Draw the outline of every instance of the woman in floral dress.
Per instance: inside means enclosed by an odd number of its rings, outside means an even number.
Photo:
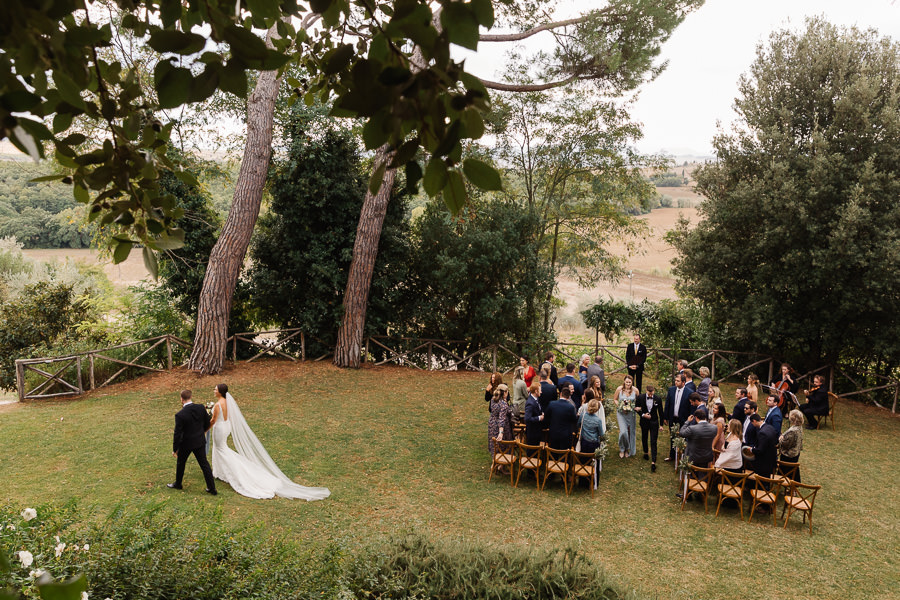
[[[490,403],[489,434],[489,452],[492,456],[494,452],[494,442],[495,438],[499,438],[503,440],[512,440],[512,432],[511,411],[507,400],[501,389],[506,388],[505,384],[501,384],[494,392]]]

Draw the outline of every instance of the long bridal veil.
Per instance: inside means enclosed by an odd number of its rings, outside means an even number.
[[[226,403],[231,430],[231,434],[236,452],[273,477],[278,480],[278,486],[274,491],[275,495],[286,498],[303,499],[310,501],[327,498],[330,494],[329,488],[320,487],[307,487],[295,483],[283,473],[269,455],[249,426],[242,414],[236,402],[230,393],[226,393]]]

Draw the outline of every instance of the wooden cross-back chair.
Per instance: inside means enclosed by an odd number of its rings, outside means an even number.
[[[715,473],[715,469],[690,465],[689,469],[685,475],[686,479],[686,484],[683,493],[681,510],[683,511],[688,498],[691,493],[696,493],[702,496],[704,506],[704,510],[708,513],[708,497]]]
[[[494,473],[503,467],[509,468],[510,473],[510,483],[513,483],[514,468],[518,460],[518,446],[516,440],[503,440],[494,438],[494,451],[490,468],[489,483]]]
[[[784,528],[786,528],[789,518],[793,512],[804,512],[804,523],[809,516],[809,533],[812,534],[812,514],[816,495],[821,486],[805,484],[794,481],[789,481],[788,490],[784,496],[784,507],[782,513],[782,517],[786,508],[788,514],[784,519]]]
[[[770,507],[773,519],[773,525],[777,525],[777,513],[776,506],[781,487],[781,480],[774,478],[769,478],[754,474],[750,474],[747,479],[753,482],[753,487],[750,491],[752,503],[748,522],[752,522],[752,517],[758,505],[766,505]]]
[[[543,466],[543,442],[539,445],[528,445],[517,441],[518,453],[518,472],[515,481],[514,487],[517,487],[523,471],[534,471],[537,488],[540,489],[540,472]]]
[[[577,478],[587,478],[589,483],[591,497],[593,497],[594,485],[594,479],[596,466],[593,452],[588,453],[576,452],[573,450],[571,455],[572,459],[571,467],[574,481],[572,485],[573,489]]]
[[[834,432],[835,430],[835,420],[834,418],[836,405],[839,399],[837,395],[832,392],[828,392],[828,397],[829,407],[827,415],[819,415],[816,429],[822,428],[823,423],[830,422],[830,423]]]
[[[719,495],[717,506],[716,517],[718,516],[723,501],[727,498],[733,499],[737,501],[740,512],[741,521],[743,518],[743,493],[746,481],[750,473],[736,473],[719,469],[717,473],[719,477],[718,489]]]
[[[560,475],[563,479],[566,494],[568,497],[569,491],[570,457],[571,449],[555,449],[545,446],[544,449],[544,458],[545,464],[543,481],[541,487],[541,491],[545,488],[547,480],[551,474],[555,474]]]
[[[782,486],[787,487],[789,481],[800,481],[800,462],[792,462],[777,460],[776,474],[772,476],[774,479],[779,480]]]

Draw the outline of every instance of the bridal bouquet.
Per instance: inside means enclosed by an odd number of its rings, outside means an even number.
[[[211,417],[215,404],[215,402],[211,401],[207,403],[206,403],[205,407],[207,412]]]
[[[631,412],[635,409],[628,400],[623,400],[618,409],[621,412],[626,414]]]

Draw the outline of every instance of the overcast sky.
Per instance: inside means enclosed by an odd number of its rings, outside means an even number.
[[[643,152],[667,151],[675,155],[712,155],[711,143],[718,119],[727,129],[735,117],[732,106],[736,94],[738,78],[753,62],[757,45],[766,41],[772,31],[786,28],[801,29],[807,16],[824,15],[831,23],[877,29],[882,34],[900,41],[900,0],[707,0],[703,7],[689,16],[663,47],[661,60],[669,60],[669,66],[656,80],[643,87],[632,110],[632,117],[643,124],[644,138],[637,146]],[[467,67],[480,75],[493,76],[500,57],[492,57],[488,44],[481,44],[478,56],[467,59]],[[581,11],[606,3],[589,0],[562,0],[567,15],[573,14],[568,7],[574,5]]]

